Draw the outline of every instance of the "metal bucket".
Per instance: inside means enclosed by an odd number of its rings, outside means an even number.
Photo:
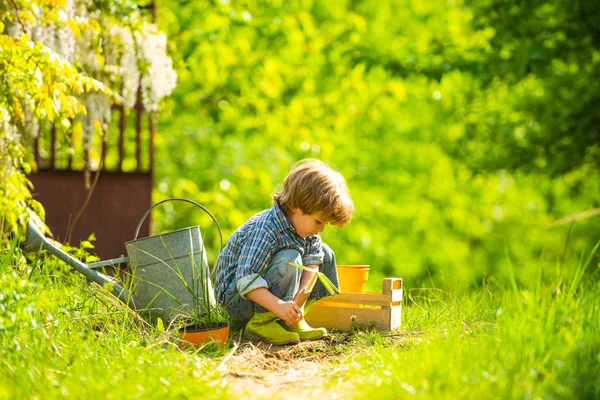
[[[211,307],[215,305],[215,298],[208,265],[206,250],[199,226],[190,227],[154,236],[137,239],[139,231],[146,217],[153,208],[167,201],[177,200],[191,203],[201,208],[212,218],[218,229],[220,240],[219,255],[222,248],[222,235],[220,227],[213,215],[203,206],[191,200],[176,198],[160,201],[147,210],[140,221],[136,230],[134,240],[125,243],[129,259],[129,278],[126,285],[132,293],[136,309],[148,319],[153,320],[159,317],[167,323],[180,316],[204,314],[209,301]]]

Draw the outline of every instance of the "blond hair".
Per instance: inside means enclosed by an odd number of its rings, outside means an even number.
[[[339,172],[335,171],[321,161],[313,159],[307,159],[297,162],[283,182],[283,191],[274,193],[273,198],[279,205],[286,215],[290,215],[293,208],[299,208],[305,214],[321,213],[325,221],[334,225],[343,226],[349,223],[354,211],[354,205],[349,193],[345,180]]]

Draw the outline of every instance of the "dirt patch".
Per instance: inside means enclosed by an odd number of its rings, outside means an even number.
[[[336,366],[331,362],[338,361],[339,368],[343,369],[346,361],[356,355],[364,352],[366,348],[377,345],[393,351],[407,350],[421,342],[421,333],[414,331],[397,331],[384,334],[375,334],[366,332],[348,333],[330,333],[330,337],[317,341],[305,342],[292,346],[277,346],[252,342],[242,339],[222,361],[218,368],[222,371],[220,380],[214,383],[228,387],[233,398],[270,399],[274,398],[297,399],[318,398],[318,396],[329,399],[348,398],[348,392],[353,389],[347,382],[334,385],[328,384],[333,379],[337,379]]]
[[[280,398],[283,394],[286,399],[305,399],[309,396],[325,395],[324,384],[330,378],[323,373],[323,365],[342,355],[343,345],[350,340],[350,334],[337,334],[319,341],[305,342],[292,346],[277,346],[251,342],[242,340],[229,358],[225,358],[220,368],[223,372],[220,384],[228,386],[233,398],[243,397],[262,398]],[[341,394],[328,391],[327,398],[338,398]]]

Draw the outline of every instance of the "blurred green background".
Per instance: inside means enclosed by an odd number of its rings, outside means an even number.
[[[438,285],[443,281],[462,286],[479,286],[485,278],[503,279],[510,259],[521,282],[533,278],[541,265],[548,274],[563,267],[564,260],[577,259],[600,238],[599,216],[595,215],[600,204],[600,7],[594,1],[423,1],[389,0],[341,1],[176,1],[158,0],[158,27],[167,33],[178,76],[178,87],[161,111],[156,144],[156,180],[154,202],[173,196],[195,199],[210,209],[221,223],[225,238],[255,213],[272,205],[271,197],[296,160],[309,157],[323,160],[346,176],[357,210],[349,227],[328,227],[321,237],[335,250],[339,264],[371,264],[370,289],[379,289],[382,276],[402,277],[409,287]],[[208,218],[169,202],[155,214],[159,232],[197,223],[206,228],[207,241],[216,249],[218,240]],[[570,224],[566,216],[582,217],[591,214]]]

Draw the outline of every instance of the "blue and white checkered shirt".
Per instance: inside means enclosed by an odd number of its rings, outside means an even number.
[[[275,203],[272,207],[253,216],[243,225],[233,233],[219,258],[216,285],[218,302],[222,305],[225,301],[225,292],[235,278],[237,289],[244,298],[247,293],[261,287],[268,288],[268,284],[262,277],[258,276],[268,265],[273,255],[280,250],[289,249],[297,250],[302,255],[303,265],[322,264],[324,256],[321,239],[317,234],[304,238],[299,236],[292,225],[285,216],[279,205]]]

